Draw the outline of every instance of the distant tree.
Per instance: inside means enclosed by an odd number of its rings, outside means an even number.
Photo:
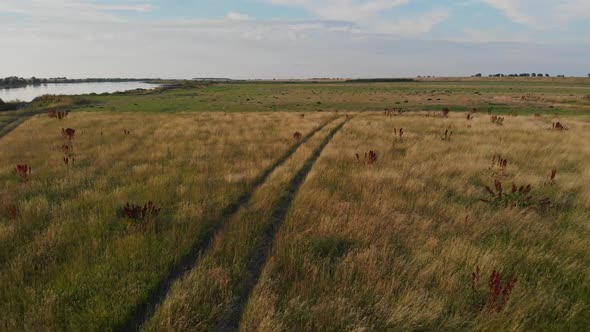
[[[588,75],[589,79],[590,77],[590,72]]]
[[[480,73],[476,74],[475,73],[474,77],[482,77],[482,74]]]
[[[536,73],[531,73],[532,78],[533,77],[536,77]]]
[[[551,76],[547,73],[546,72],[545,77],[549,77]]]
[[[0,105],[4,105],[5,104],[3,100],[0,98]]]

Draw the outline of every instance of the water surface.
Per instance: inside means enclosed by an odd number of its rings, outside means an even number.
[[[122,92],[141,88],[144,89],[150,89],[160,86],[155,84],[150,84],[142,82],[97,82],[95,83],[52,83],[7,89],[0,88],[0,99],[6,102],[18,100],[28,102],[39,96],[48,94],[55,95],[77,95],[95,93],[99,94],[104,93]]]

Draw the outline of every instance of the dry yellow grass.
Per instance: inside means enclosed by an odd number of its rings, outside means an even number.
[[[584,330],[590,324],[590,232],[588,212],[590,207],[590,145],[590,120],[586,117],[558,118],[508,117],[503,127],[492,124],[487,115],[480,114],[468,124],[465,115],[457,114],[445,119],[409,114],[398,118],[373,115],[354,118],[333,140],[317,163],[293,204],[286,221],[275,240],[270,258],[247,307],[240,326],[245,331],[312,330],[480,330],[495,331],[518,330]],[[489,168],[496,153],[508,158],[508,167],[501,179],[507,189],[511,183],[532,185],[535,198],[549,197],[556,207],[546,212],[492,206],[479,200],[488,197],[483,185],[492,185],[496,176]],[[477,307],[486,299],[488,278],[494,269],[500,271],[504,282],[513,273],[518,279],[506,307],[498,313]],[[375,150],[379,159],[372,165],[359,164],[354,155]],[[476,292],[472,291],[472,274],[478,265],[481,270],[481,280]],[[555,120],[563,121],[571,130],[562,132],[547,130]],[[558,170],[556,185],[543,185],[553,168]],[[403,127],[406,133],[403,140],[394,139],[393,129]],[[442,141],[441,136],[449,127],[455,132],[451,141]]]
[[[239,310],[239,301],[246,280],[254,273],[250,266],[253,256],[261,254],[258,249],[269,239],[265,237],[273,225],[280,221],[274,219],[273,212],[279,207],[283,195],[298,172],[326,138],[330,132],[345,120],[342,118],[333,122],[317,133],[304,145],[299,148],[291,158],[273,172],[266,183],[261,186],[253,195],[251,204],[241,209],[215,238],[212,246],[200,262],[198,266],[175,284],[165,301],[158,309],[153,318],[148,322],[146,330],[160,331],[165,330],[175,330],[179,331],[192,330],[206,331],[229,328],[225,323],[232,310]]]
[[[252,181],[294,144],[293,131],[307,133],[329,119],[332,115],[310,114],[303,119],[296,114],[273,113],[241,114],[206,113],[166,115],[162,114],[72,113],[66,120],[60,121],[41,116],[29,120],[0,141],[0,310],[0,330],[107,330],[121,323],[129,312],[164,275],[169,267],[187,252],[194,243],[202,240],[212,228],[223,208],[236,201],[240,194],[250,189]],[[118,210],[127,202],[143,205],[150,200],[163,209],[157,218],[158,232],[143,230],[117,215]],[[61,147],[66,141],[61,135],[61,127],[76,129],[76,137],[73,141],[75,162],[70,168],[64,164]],[[29,164],[33,173],[28,183],[21,183],[14,174],[16,164]],[[7,213],[11,205],[19,210],[18,217]],[[132,135],[124,135],[124,130],[130,130]]]

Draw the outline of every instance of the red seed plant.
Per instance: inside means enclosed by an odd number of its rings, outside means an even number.
[[[124,133],[124,136],[128,136],[131,135],[131,131],[127,130],[128,129],[123,129]]]
[[[502,126],[504,123],[504,117],[500,117],[495,115],[493,115],[490,117],[490,121],[495,124],[499,126]]]
[[[444,108],[442,111],[442,116],[444,117],[448,117],[449,113],[450,113],[450,109],[448,108]]]
[[[32,173],[32,169],[29,165],[25,164],[21,165],[20,164],[16,166],[15,171],[16,175],[20,178],[21,182],[28,182]]]
[[[64,143],[61,147],[61,151],[63,152],[63,161],[66,166],[73,166],[73,165],[75,161],[73,149],[73,145],[71,141],[71,140],[65,144]]]
[[[472,290],[475,291],[477,290],[479,284],[480,278],[480,269],[478,265],[476,268],[476,271],[472,273]]]
[[[47,113],[49,118],[55,118],[60,120],[64,119],[69,115],[70,111],[62,111],[52,110]]]
[[[18,206],[14,204],[9,204],[5,206],[4,205],[3,211],[2,211],[5,216],[11,219],[15,219],[19,217],[20,215],[20,210]]]
[[[404,129],[402,128],[396,129],[398,128],[394,128],[394,134],[396,138],[403,139],[404,131]]]
[[[362,160],[360,156],[357,152],[356,156],[357,160],[358,161],[367,165],[374,164],[377,160],[377,154],[373,150],[369,150],[371,151],[365,153],[363,158]]]
[[[75,136],[76,130],[71,128],[67,128],[67,129],[62,128],[62,135],[65,139],[72,140]]]
[[[143,221],[157,217],[159,214],[161,209],[155,206],[152,201],[150,201],[142,207],[138,205],[127,203],[119,212],[120,216],[133,220],[138,221]]]
[[[296,140],[300,140],[302,137],[302,133],[298,132],[296,132],[293,134],[293,138]]]
[[[451,141],[452,135],[453,135],[453,131],[451,131],[447,129],[443,135],[442,138],[443,141]]]
[[[518,279],[516,275],[513,275],[502,283],[502,277],[500,273],[494,270],[491,274],[488,280],[487,294],[485,295],[485,299],[479,304],[477,309],[481,310],[485,308],[489,312],[501,313],[506,306]],[[472,279],[471,286],[474,293],[480,293],[480,269],[477,265],[476,271],[472,273]]]
[[[561,131],[565,131],[569,129],[562,124],[563,123],[557,122],[552,124],[552,130]]]
[[[490,168],[495,174],[499,176],[503,176],[505,173],[507,166],[507,159],[501,157],[503,156],[499,155],[494,155],[493,159],[492,160],[492,164]]]
[[[547,178],[545,182],[545,185],[555,185],[556,183],[556,181],[557,169],[552,169],[550,174]]]
[[[502,278],[499,272],[498,273],[495,269],[490,276],[488,283],[488,289],[489,287],[488,295],[486,303],[488,310],[493,311],[497,313],[501,312],[507,304],[511,294],[517,281],[517,277],[515,276],[508,278],[502,286]]]
[[[489,198],[481,199],[482,202],[485,202],[497,207],[506,207],[519,208],[527,210],[532,208],[536,208],[541,211],[545,211],[549,209],[553,206],[549,198],[545,198],[539,199],[534,197],[532,193],[532,185],[527,185],[517,186],[516,184],[512,183],[511,189],[505,190],[500,180],[494,180],[494,189],[489,186],[485,186],[485,189],[489,196]]]

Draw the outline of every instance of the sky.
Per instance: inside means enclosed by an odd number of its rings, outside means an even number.
[[[581,76],[590,74],[590,0],[206,0],[0,0],[0,76],[45,77],[66,76],[72,78],[99,77],[129,77],[178,78],[219,77],[240,79],[301,78],[321,77],[350,78],[437,76],[463,76],[475,74],[536,72]]]

